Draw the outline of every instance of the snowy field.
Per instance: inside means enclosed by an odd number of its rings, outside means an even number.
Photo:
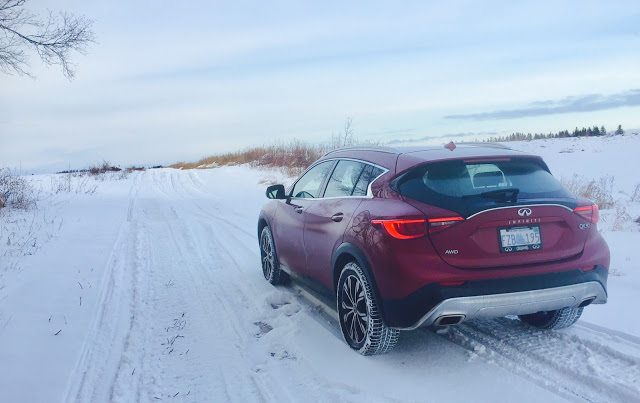
[[[608,305],[588,307],[578,325],[562,331],[544,332],[531,329],[510,318],[474,322],[436,332],[426,329],[402,334],[398,348],[385,356],[363,357],[351,351],[341,339],[338,327],[331,315],[291,287],[274,288],[262,278],[256,235],[256,221],[267,181],[286,180],[276,173],[241,167],[183,171],[164,169],[133,173],[126,178],[73,178],[63,192],[65,176],[43,175],[29,178],[39,191],[38,208],[27,211],[0,211],[0,401],[12,402],[259,401],[475,401],[497,402],[558,401],[621,402],[640,401],[640,323],[637,310],[640,291],[640,225],[633,221],[640,216],[640,200],[633,201],[635,187],[640,181],[640,135],[609,138],[562,139],[509,143],[512,147],[543,155],[555,175],[570,180],[576,175],[588,180],[612,177],[613,207],[602,211],[600,228],[609,243],[612,255]]]

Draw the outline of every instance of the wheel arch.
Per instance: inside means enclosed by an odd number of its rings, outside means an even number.
[[[332,258],[333,278],[333,291],[337,298],[337,287],[343,266],[350,262],[355,262],[362,270],[370,284],[374,299],[375,299],[380,318],[385,325],[388,323],[385,311],[384,300],[381,298],[377,282],[369,260],[363,252],[356,245],[349,243],[342,243],[336,250]]]
[[[364,253],[355,244],[344,242],[336,249],[332,257],[333,283],[333,289],[334,295],[337,291],[337,285],[343,266],[350,262],[356,262],[361,267],[371,283],[376,297],[380,305],[381,301],[376,280],[368,259]]]
[[[265,214],[261,213],[259,216],[257,227],[257,232],[258,238],[259,240],[262,231],[264,227],[269,226],[270,226],[266,216]]]

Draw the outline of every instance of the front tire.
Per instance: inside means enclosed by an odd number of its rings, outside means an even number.
[[[399,331],[386,326],[380,315],[380,311],[371,283],[360,266],[353,261],[345,265],[338,280],[337,295],[337,308],[341,330],[345,340],[350,347],[363,355],[383,354],[393,349],[398,341]]]
[[[288,275],[280,269],[280,267],[276,252],[272,234],[269,227],[265,226],[261,231],[260,240],[260,247],[263,275],[268,282],[275,285],[285,284],[289,279]]]
[[[549,311],[544,311],[526,315],[519,315],[520,320],[536,328],[549,330],[554,329],[563,329],[575,324],[582,314],[583,308],[573,307],[568,307],[557,310]]]

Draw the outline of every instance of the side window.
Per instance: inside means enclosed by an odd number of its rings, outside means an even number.
[[[325,161],[315,166],[305,173],[296,183],[291,193],[293,197],[304,198],[317,198],[321,190],[320,188],[334,164],[334,161]]]
[[[365,164],[356,161],[344,160],[340,160],[333,172],[328,182],[324,197],[329,197],[350,196],[363,171]]]
[[[352,193],[353,196],[366,196],[369,185],[373,180],[383,173],[382,169],[375,167],[371,165],[367,165],[360,177]]]

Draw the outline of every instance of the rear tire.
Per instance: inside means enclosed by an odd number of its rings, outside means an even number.
[[[345,265],[340,275],[338,282],[336,299],[340,325],[343,336],[349,346],[363,355],[372,355],[386,353],[394,348],[399,338],[399,331],[386,326],[381,317],[379,307],[373,291],[372,285],[362,269],[354,261]]]
[[[576,323],[582,314],[583,308],[573,307],[569,307],[551,311],[544,311],[526,315],[519,315],[520,320],[534,327],[541,329],[561,329],[566,328]]]
[[[289,275],[280,269],[280,267],[276,252],[272,234],[269,227],[265,226],[261,231],[260,240],[260,247],[262,267],[264,276],[267,281],[272,284],[275,285],[285,284],[289,279]]]

